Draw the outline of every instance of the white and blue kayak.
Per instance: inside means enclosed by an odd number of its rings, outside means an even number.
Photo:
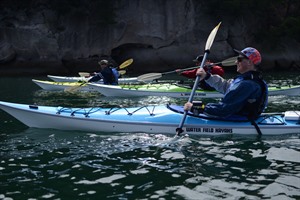
[[[12,103],[0,101],[0,108],[8,113],[29,127],[68,130],[88,131],[97,132],[132,132],[154,133],[163,134],[175,134],[179,124],[183,116],[182,106],[168,105],[150,106],[146,106],[127,108],[118,107],[110,108],[93,107],[89,108],[77,108],[57,107],[30,105]],[[204,115],[199,116],[195,116],[191,113],[188,113],[184,124],[182,128],[184,133],[192,135],[210,135],[233,134],[258,134],[255,128],[248,120],[226,120],[210,118]],[[255,121],[263,135],[274,135],[296,133],[300,133],[300,111],[288,111],[281,113],[277,113],[263,114]]]
[[[75,77],[61,76],[47,75],[47,77],[56,82],[78,82],[82,81],[87,82],[90,78],[91,80],[91,76],[89,77]],[[119,78],[118,81],[120,83],[135,83],[139,82],[137,77],[129,77],[127,78]],[[104,83],[101,81],[99,81],[99,83]]]

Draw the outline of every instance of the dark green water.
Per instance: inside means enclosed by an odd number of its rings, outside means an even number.
[[[28,128],[4,112],[0,110],[0,199],[142,199],[300,199],[300,134],[266,137],[259,138],[255,136],[228,136],[183,138],[173,142],[169,142],[175,135],[166,135],[139,133],[118,133],[112,134],[53,130]],[[164,104],[168,102],[184,104],[185,100],[181,100],[164,97],[150,97],[126,99],[122,98],[106,98],[96,93],[92,94],[88,93],[67,94],[62,92],[48,92],[40,90],[29,78],[0,78],[0,84],[1,100],[29,104],[35,103],[47,105],[80,106],[100,106],[121,105],[128,106],[150,104]],[[300,110],[300,96],[296,97],[277,96],[269,99],[270,103],[267,112],[281,112],[285,110]],[[300,75],[293,73],[267,74],[267,81],[272,85],[300,84]]]

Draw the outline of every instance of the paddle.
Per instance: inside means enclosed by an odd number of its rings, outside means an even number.
[[[83,82],[79,85],[68,87],[63,90],[66,92],[73,92],[81,88],[81,87],[86,85],[88,83],[85,81]]]
[[[208,65],[208,67],[217,66],[215,65],[228,66],[232,66],[236,65],[237,56],[233,56],[235,57],[231,57],[220,62],[216,63],[212,63]]]
[[[126,70],[120,70],[118,71],[120,75],[122,75],[126,74]]]
[[[137,77],[137,80],[141,82],[146,82],[153,81],[153,80],[161,78],[162,76],[167,74],[176,73],[176,70],[171,71],[162,73],[149,73],[141,75]],[[217,66],[215,65],[227,66],[231,66],[235,65],[235,64],[237,57],[235,56],[222,61],[223,62],[213,63],[209,64],[208,67]],[[193,67],[192,67],[181,69],[181,71],[184,71],[199,68],[199,66],[195,66]]]
[[[123,69],[127,67],[133,63],[133,59],[131,59],[133,58],[129,59],[123,62],[119,67],[119,69]]]
[[[210,50],[211,47],[215,37],[220,25],[221,25],[221,21],[211,32],[207,40],[206,44],[203,58],[201,63],[200,68],[203,68],[205,62],[208,54],[209,54]],[[182,127],[183,127],[188,111],[186,110],[185,110],[181,121],[178,128],[176,130],[176,136],[179,136],[183,131]],[[193,88],[191,92],[190,96],[188,100],[188,102],[192,102],[195,92],[198,86],[200,80],[200,76],[197,76],[193,86]]]

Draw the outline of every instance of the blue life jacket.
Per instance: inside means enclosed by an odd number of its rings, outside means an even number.
[[[250,71],[252,72],[249,72],[239,76],[234,80],[230,86],[231,87],[235,85],[237,83],[244,80],[249,80],[253,81],[258,84],[261,88],[261,93],[260,98],[256,99],[256,101],[254,101],[248,100],[248,101],[241,111],[236,114],[240,115],[245,116],[250,120],[253,120],[259,117],[259,116],[265,109],[267,105],[268,101],[268,87],[266,83],[262,78],[262,76],[259,72],[255,71]]]
[[[254,71],[250,71],[243,74],[237,76],[230,84],[225,93],[225,95],[221,101],[217,103],[209,103],[205,105],[204,113],[213,116],[218,117],[225,118],[229,117],[233,115],[237,115],[250,118],[255,118],[262,112],[263,112],[267,104],[268,91],[266,83],[262,79],[259,72]]]
[[[113,75],[113,84],[111,85],[118,85],[118,79],[120,75],[116,68],[112,67],[110,67],[112,71]]]

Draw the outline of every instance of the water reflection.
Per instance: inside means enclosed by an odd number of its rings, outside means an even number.
[[[135,134],[126,133],[112,135],[50,130],[28,129],[22,133],[3,137],[0,143],[2,160],[0,171],[2,183],[0,195],[15,198],[64,198],[68,197],[85,199],[110,198],[114,199],[159,198],[169,198],[174,197],[188,199],[195,199],[200,196],[212,199],[221,198],[238,199],[246,197],[251,199],[264,198],[296,198],[300,196],[299,176],[299,149],[300,143],[299,136],[266,137],[259,141],[254,137],[245,138],[235,137],[184,137],[171,144],[172,136],[147,134],[143,133]],[[28,188],[28,192],[24,193],[23,188]]]

